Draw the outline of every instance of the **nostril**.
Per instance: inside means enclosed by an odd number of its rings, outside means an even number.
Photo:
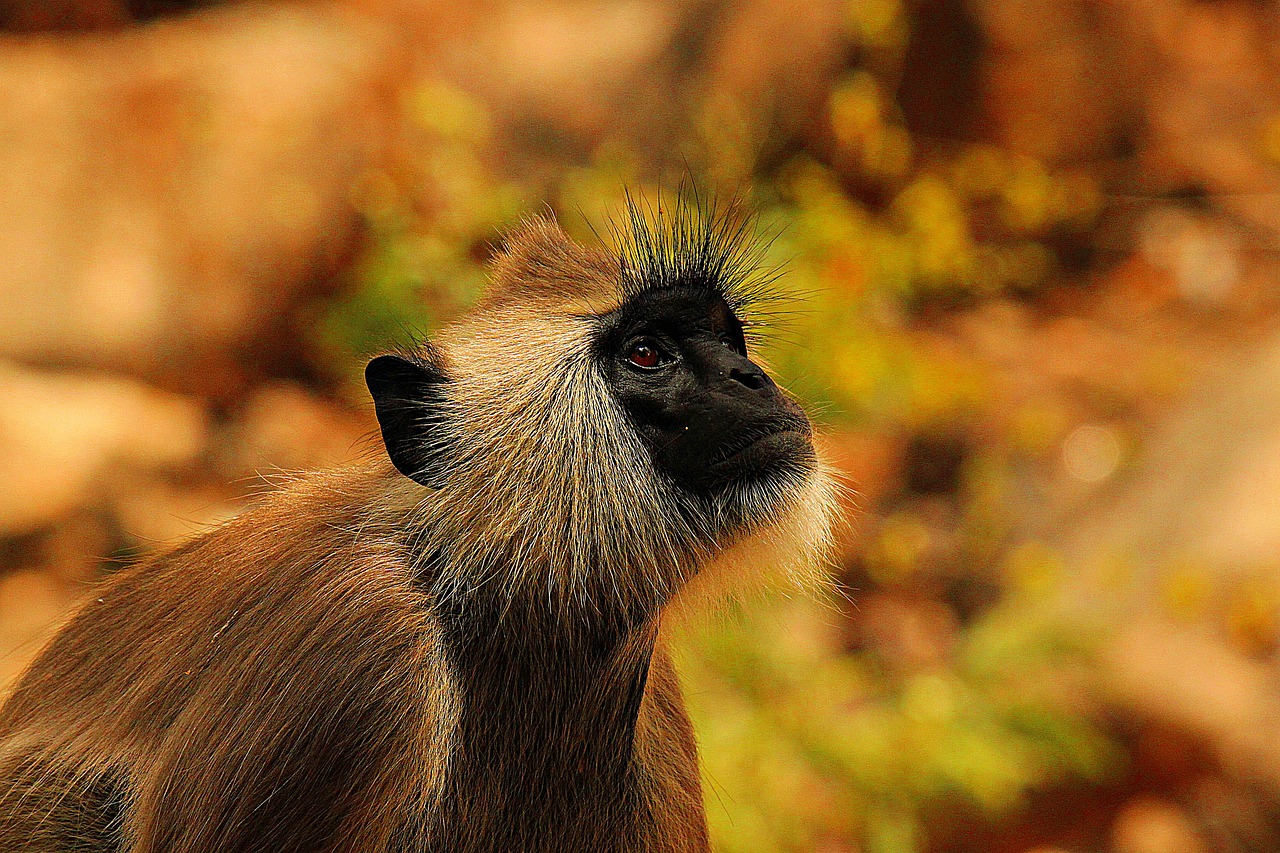
[[[736,368],[732,368],[729,375],[731,379],[743,385],[752,390],[759,390],[765,387],[768,383],[768,377],[761,371],[744,371]]]

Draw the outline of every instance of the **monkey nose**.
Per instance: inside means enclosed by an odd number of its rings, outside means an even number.
[[[767,373],[754,365],[747,368],[733,367],[729,373],[729,379],[742,385],[751,390],[761,390],[772,387],[774,383]]]

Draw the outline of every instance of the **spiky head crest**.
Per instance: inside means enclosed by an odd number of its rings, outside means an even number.
[[[621,279],[621,296],[627,300],[649,290],[677,287],[708,290],[723,298],[739,318],[749,317],[757,305],[773,296],[772,285],[777,281],[777,271],[763,264],[769,242],[756,239],[757,216],[735,198],[724,204],[690,189],[679,193],[674,203],[647,202],[628,196],[624,222],[613,229],[616,238]]]
[[[627,195],[623,214],[608,226],[614,249],[588,248],[571,240],[554,219],[546,215],[526,217],[505,239],[491,267],[492,284],[479,306],[479,312],[507,307],[565,305],[603,314],[650,290],[677,287],[705,290],[723,298],[739,318],[750,317],[758,305],[772,298],[778,271],[763,264],[768,244],[755,239],[756,217],[737,200],[721,203],[693,192],[682,192],[675,202],[646,201]]]

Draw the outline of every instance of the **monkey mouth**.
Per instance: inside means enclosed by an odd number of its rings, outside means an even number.
[[[791,466],[813,460],[814,456],[810,427],[806,424],[789,424],[761,435],[752,436],[744,443],[738,443],[720,454],[708,467],[718,474],[736,477],[755,472],[764,475],[785,464]]]

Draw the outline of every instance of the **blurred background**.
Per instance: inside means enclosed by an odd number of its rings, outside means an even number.
[[[617,213],[623,184],[643,194],[692,174],[705,189],[751,198],[789,294],[763,354],[818,417],[830,452],[854,488],[833,574],[841,594],[819,599],[773,596],[683,638],[679,656],[704,751],[708,814],[719,851],[856,853],[1274,853],[1280,846],[1280,9],[1268,0],[580,0],[245,2],[211,0],[0,0],[0,691],[5,690],[92,581],[147,552],[233,515],[279,471],[330,465],[370,452],[371,414],[359,379],[363,355],[414,330],[427,333],[474,300],[500,232],[527,211],[551,210],[583,241]]]

